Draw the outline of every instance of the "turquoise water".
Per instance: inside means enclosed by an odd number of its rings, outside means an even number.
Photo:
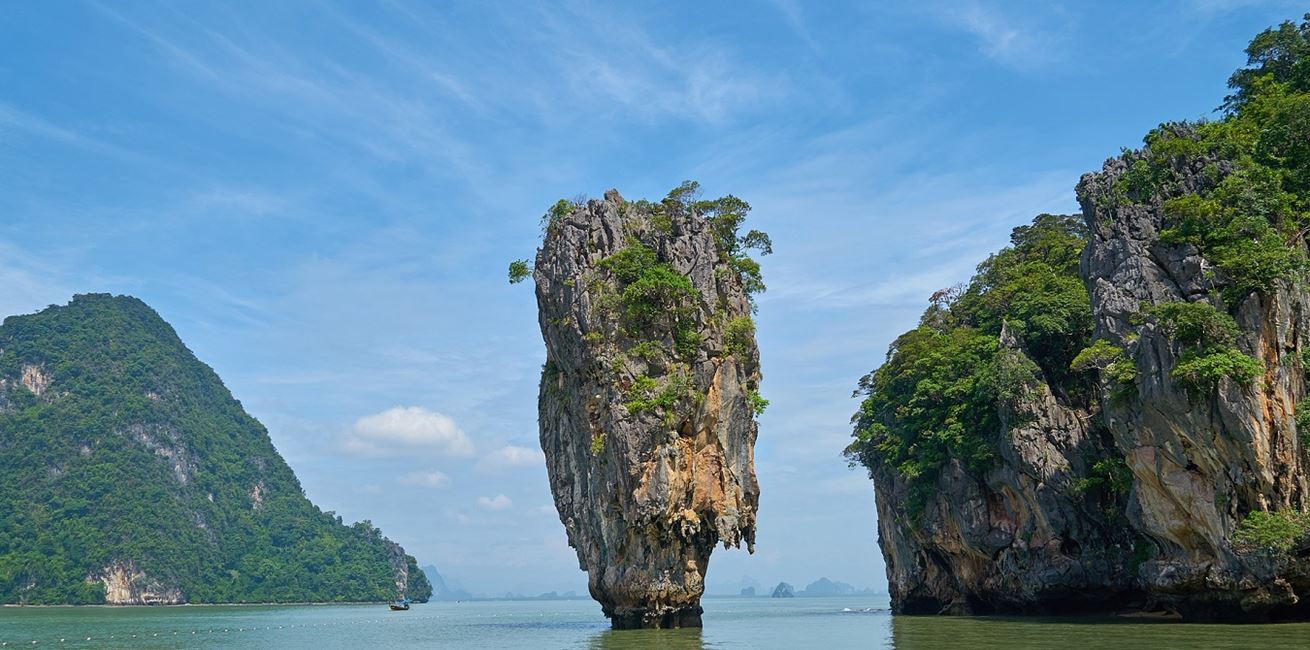
[[[1055,648],[1123,650],[1181,648],[1245,649],[1310,648],[1310,624],[1242,626],[1224,625],[1190,625],[1164,621],[1092,618],[1054,619],[891,617],[884,597],[848,597],[815,599],[713,598],[704,600],[704,630],[643,631],[610,631],[594,602],[587,601],[435,603],[415,606],[409,612],[391,612],[381,605],[264,606],[201,606],[146,608],[0,608],[0,647],[133,648],[423,648],[562,648],[607,649],[795,648],[992,649],[1017,650]]]

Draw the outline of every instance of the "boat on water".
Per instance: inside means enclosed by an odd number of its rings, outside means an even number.
[[[406,611],[410,609],[411,600],[407,599],[392,601],[389,605],[390,611]]]

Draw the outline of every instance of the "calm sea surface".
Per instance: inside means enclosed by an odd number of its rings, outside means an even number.
[[[891,617],[884,596],[816,599],[712,598],[703,600],[705,629],[668,631],[610,631],[595,604],[589,601],[436,603],[414,606],[409,612],[390,612],[383,606],[339,605],[309,606],[201,606],[146,608],[0,608],[0,643],[7,647],[118,648],[224,647],[229,648],[560,648],[608,649],[793,648],[1001,649],[1008,650],[1059,648],[1112,650],[1184,648],[1310,648],[1310,624],[1243,626],[1219,625],[1186,625],[1172,622],[1097,618],[1047,619]]]

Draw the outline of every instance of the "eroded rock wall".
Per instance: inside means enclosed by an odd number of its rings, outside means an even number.
[[[916,494],[914,485],[888,467],[874,470],[880,545],[884,554],[894,612],[915,614],[1064,613],[1095,610],[1111,599],[1121,602],[1140,600],[1130,566],[1134,539],[1124,526],[1122,497],[1105,491],[1080,488],[1079,479],[1088,475],[1095,460],[1106,456],[1107,437],[1090,410],[1063,404],[1043,382],[1021,401],[1010,405],[1007,421],[1015,424],[998,442],[998,458],[992,469],[981,475],[952,460],[926,494]],[[1003,332],[1002,343],[1022,353],[1018,343]]]

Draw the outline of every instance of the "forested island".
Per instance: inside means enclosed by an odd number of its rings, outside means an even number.
[[[868,468],[876,486],[880,543],[887,566],[894,611],[902,613],[1053,613],[1131,609],[1173,611],[1193,620],[1310,619],[1310,404],[1305,403],[1310,362],[1310,278],[1306,252],[1310,225],[1310,19],[1261,32],[1249,45],[1249,65],[1234,73],[1218,119],[1167,123],[1147,134],[1142,149],[1126,150],[1077,183],[1080,215],[1044,215],[1014,230],[1010,246],[983,261],[969,284],[935,293],[918,326],[895,340],[883,365],[862,380],[849,459]]]
[[[406,596],[420,602],[431,596],[431,586],[413,558],[367,521],[350,525],[313,505],[259,422],[249,416],[210,368],[195,358],[168,324],[142,301],[129,297],[90,293],[34,314],[8,317],[0,328],[0,604],[136,604],[384,601]]]

